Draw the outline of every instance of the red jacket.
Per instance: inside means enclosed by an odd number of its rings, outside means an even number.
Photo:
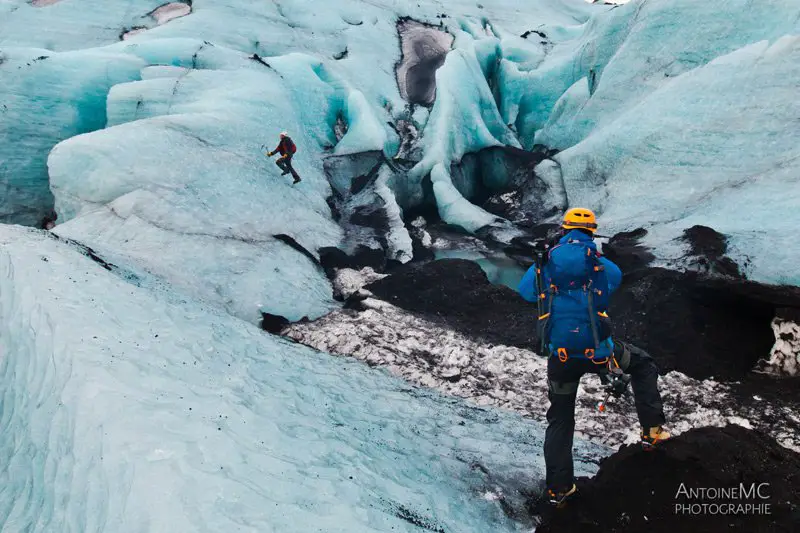
[[[296,147],[291,138],[287,136],[281,139],[277,147],[273,152],[277,152],[284,156],[288,155],[293,156],[296,151]]]

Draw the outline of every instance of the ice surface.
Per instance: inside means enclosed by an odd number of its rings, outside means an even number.
[[[483,227],[496,223],[501,223],[502,220],[469,202],[452,183],[449,173],[443,164],[439,163],[433,167],[430,173],[434,193],[440,217],[448,223],[459,226],[469,231],[475,231]]]
[[[387,165],[383,165],[380,170],[376,182],[375,189],[378,196],[384,201],[384,210],[388,219],[389,229],[386,236],[390,257],[403,263],[410,261],[413,257],[413,245],[411,237],[405,226],[402,216],[402,211],[396,200],[395,196],[389,185],[389,180],[391,176],[391,171]]]
[[[401,96],[410,102],[425,105],[432,105],[435,99],[436,87],[435,72],[444,63],[446,55],[449,51],[454,40],[454,36],[440,28],[432,27],[413,20],[405,20],[398,23],[398,31],[401,40],[402,60],[398,66],[397,71],[398,84]]]
[[[513,260],[502,254],[486,254],[470,250],[456,250],[442,249],[434,251],[436,259],[464,259],[476,262],[486,274],[490,282],[494,284],[501,284],[516,290],[525,273],[525,269],[521,267]]]
[[[542,64],[528,73],[507,69],[501,109],[515,123],[523,144],[530,145],[530,132],[536,129],[535,142],[564,151],[539,167],[544,178],[560,190],[563,205],[586,205],[600,211],[605,233],[644,227],[650,231],[648,241],[662,261],[671,264],[684,253],[683,245],[674,239],[694,223],[710,226],[730,237],[731,255],[752,279],[773,283],[800,283],[797,273],[785,268],[788,257],[798,257],[800,248],[782,238],[787,220],[773,213],[793,213],[792,205],[798,204],[796,177],[798,172],[794,125],[800,116],[800,108],[794,95],[798,48],[796,35],[800,30],[800,5],[790,0],[714,2],[652,0],[632,3],[595,16],[574,37],[550,32],[547,37],[555,40]]]
[[[797,202],[791,193],[775,201],[773,191],[795,190],[790,128],[798,113],[792,93],[796,56],[792,42],[778,39],[798,31],[799,6],[791,0],[707,2],[700,6],[689,0],[633,2],[615,9],[576,1],[519,3],[498,0],[481,4],[458,0],[445,9],[433,2],[399,5],[350,0],[308,10],[300,0],[242,5],[232,0],[204,2],[169,4],[148,1],[90,2],[91,16],[68,1],[37,8],[22,0],[9,0],[0,5],[4,70],[41,53],[57,64],[52,50],[91,49],[81,53],[131,56],[125,61],[140,61],[140,73],[93,84],[97,95],[108,93],[108,125],[145,121],[149,132],[179,121],[187,135],[207,141],[210,127],[220,138],[243,124],[234,142],[224,141],[227,157],[201,143],[181,146],[185,157],[160,152],[159,171],[175,173],[190,156],[211,175],[275,176],[276,167],[250,155],[279,131],[288,129],[300,139],[301,154],[295,161],[305,179],[288,211],[325,211],[328,189],[319,163],[324,153],[351,154],[378,149],[391,158],[399,148],[402,123],[412,125],[416,139],[420,160],[405,180],[386,180],[399,208],[417,207],[432,194],[443,219],[472,231],[502,222],[470,202],[477,185],[452,177],[450,168],[470,152],[497,145],[530,147],[536,141],[564,151],[545,167],[556,198],[547,205],[587,204],[600,210],[608,231],[651,226],[650,244],[663,246],[662,259],[681,254],[672,240],[694,220],[731,235],[731,247],[749,275],[763,281],[798,282],[774,254],[795,258],[800,249],[771,247],[780,225],[768,216],[772,201]],[[14,210],[48,203],[41,164],[44,151],[61,138],[83,132],[75,127],[49,136],[22,135],[42,144],[21,151],[16,143],[5,143],[7,165],[31,162],[36,180],[23,171],[4,172]],[[40,112],[26,100],[51,90],[38,62],[22,88],[17,74],[5,77],[0,94],[16,93],[8,112],[15,129]],[[405,80],[416,67],[430,59],[424,78],[435,70],[436,98],[429,113],[415,108]],[[63,186],[64,174],[85,167],[77,162],[71,168],[55,169],[54,188],[67,219],[94,203],[82,203]],[[115,156],[105,169],[110,183],[96,201],[108,203],[118,198],[111,190],[133,172],[141,181],[142,173]],[[337,244],[333,221],[316,221],[328,226],[322,239],[300,240],[313,254],[317,246]],[[230,304],[240,316],[252,316],[252,300],[263,301],[265,291],[247,289],[255,298]],[[123,143],[113,127],[91,138],[111,135],[122,149],[141,154],[136,135]],[[93,244],[128,253],[110,238]],[[432,85],[420,83],[421,97],[429,101]],[[58,110],[50,125],[70,123]],[[397,21],[408,30],[398,46]],[[159,24],[161,14],[185,15]],[[170,133],[158,132],[165,143],[173,141]],[[47,33],[26,31],[32,27],[48,27]],[[311,283],[316,299],[320,278]],[[164,211],[182,211],[182,202]],[[61,83],[74,83],[66,72]],[[233,208],[241,213],[253,203]]]
[[[800,29],[800,5],[793,0],[770,0],[753,4],[745,0],[706,2],[699,4],[691,0],[656,0],[644,2],[633,2],[597,17],[586,26],[585,35],[569,45],[577,46],[572,55],[553,54],[542,68],[543,72],[554,68],[554,64],[567,63],[571,71],[580,77],[589,76],[591,97],[581,109],[578,122],[567,116],[566,121],[572,121],[572,128],[552,122],[562,133],[546,132],[554,147],[562,149],[575,144],[593,132],[609,126],[623,113],[634,107],[660,87],[673,84],[674,79],[717,58],[731,53],[749,44],[764,40],[772,42],[787,34],[796,34]],[[657,109],[651,99],[649,109]],[[564,74],[554,72],[556,77],[564,78]],[[692,100],[703,99],[695,95]]]
[[[338,142],[335,149],[337,155],[365,152],[375,150],[391,152],[390,146],[397,146],[396,138],[390,145],[390,136],[385,123],[382,123],[361,92],[356,90],[351,90],[346,98],[343,108],[343,112],[348,128],[346,134]]]
[[[160,66],[152,66],[142,69],[141,74],[142,80],[146,80],[158,78],[178,78],[188,73],[190,69],[183,67],[162,65]]]
[[[48,151],[59,142],[72,136],[104,128],[106,124],[106,96],[113,85],[137,79],[144,63],[136,57],[108,52],[91,50],[56,54],[42,49],[4,48],[0,51],[0,190],[0,220],[32,225],[39,223],[45,213],[52,209],[53,199],[49,189],[46,163]]]
[[[564,149],[569,148],[571,144],[562,144],[564,137],[569,138],[571,132],[584,129],[575,123],[582,109],[590,99],[590,86],[588,77],[584,77],[579,80],[563,94],[555,104],[547,122],[535,137],[535,144],[543,145],[553,149]]]
[[[84,49],[112,43],[120,39],[121,34],[126,30],[138,26],[147,26],[156,22],[147,15],[166,2],[162,0],[119,0],[112,2],[101,0],[65,0],[55,1],[39,0],[33,4],[29,0],[4,0],[0,5],[0,49],[10,46],[16,46],[46,49],[50,51],[62,51]]]
[[[4,212],[30,224],[50,201],[45,166],[60,216],[57,234],[84,241],[149,287],[169,286],[155,294],[124,282],[51,238],[9,227],[0,227],[0,377],[3,381],[0,493],[0,523],[11,531],[307,531],[317,525],[327,531],[414,530],[401,516],[420,516],[446,531],[511,531],[498,505],[477,497],[489,483],[473,460],[505,475],[510,488],[530,488],[541,475],[539,427],[414,391],[382,375],[265,336],[219,310],[255,323],[263,310],[293,320],[330,311],[332,288],[314,259],[320,247],[341,245],[343,237],[326,201],[333,191],[323,168],[323,157],[369,151],[391,158],[399,149],[402,120],[420,141],[401,155],[422,157],[408,177],[384,167],[370,192],[387,217],[389,254],[407,261],[411,242],[399,214],[432,192],[444,220],[474,231],[497,220],[467,199],[477,185],[454,179],[450,169],[469,153],[496,145],[529,147],[538,141],[566,151],[538,167],[560,205],[583,203],[599,209],[606,232],[648,225],[650,242],[678,257],[677,234],[698,222],[730,235],[730,251],[757,280],[799,282],[791,268],[800,250],[784,229],[796,226],[798,155],[796,144],[798,43],[799,5],[793,0],[706,2],[651,0],[611,9],[574,0],[414,2],[338,1],[308,7],[307,0],[260,2],[194,0],[190,9],[156,0],[4,1],[0,2],[0,174]],[[407,17],[442,28],[434,34],[453,47],[436,73],[436,98],[431,109],[414,108],[407,87],[397,87],[397,20]],[[294,162],[304,181],[293,188],[260,149],[273,147],[281,130],[289,130],[300,149]],[[381,323],[380,353],[359,335],[334,337],[366,355],[388,358],[398,323],[389,312]],[[451,339],[456,347],[444,356],[448,373],[463,368],[474,346]],[[735,413],[702,411],[683,425],[738,418]],[[350,273],[339,284],[348,291],[375,273]],[[442,344],[440,334],[420,327],[416,342]],[[501,389],[504,405],[521,405],[520,393]],[[497,347],[485,361],[518,355]],[[716,392],[689,382],[685,391]]]
[[[543,472],[540,426],[512,415],[483,410],[413,388],[375,369],[315,352],[268,335],[224,313],[184,300],[171,290],[148,290],[124,281],[125,271],[109,272],[75,249],[41,232],[0,225],[0,382],[3,429],[0,439],[0,521],[3,531],[157,532],[240,531],[288,533],[306,531],[420,531],[414,521],[436,531],[518,531],[497,502],[481,497],[488,489],[510,493],[535,486]],[[578,463],[583,473],[594,472],[592,463]]]
[[[474,230],[495,219],[465,200],[448,177],[449,165],[466,151],[500,143],[515,143],[513,135],[500,120],[489,84],[499,42],[509,38],[509,58],[526,68],[541,60],[541,47],[518,37],[535,20],[546,25],[573,25],[602,10],[577,1],[536,1],[523,7],[510,0],[497,0],[486,8],[466,0],[449,5],[452,15],[432,1],[413,5],[382,5],[358,0],[330,3],[311,11],[300,0],[242,5],[239,1],[168,3],[144,0],[68,2],[35,8],[24,0],[0,3],[0,45],[61,51],[87,48],[86,54],[124,55],[139,71],[123,79],[109,78],[101,98],[111,89],[107,104],[108,122],[97,127],[114,126],[81,141],[64,144],[50,158],[52,188],[58,198],[59,222],[70,221],[58,231],[128,257],[157,275],[178,283],[182,269],[177,264],[199,265],[195,273],[210,269],[213,254],[201,257],[186,251],[202,249],[208,243],[166,243],[185,238],[174,235],[158,239],[164,257],[146,257],[142,238],[130,238],[135,231],[119,232],[119,225],[132,221],[115,220],[97,214],[123,195],[140,193],[137,183],[146,183],[152,190],[162,175],[173,176],[185,169],[208,174],[168,180],[173,189],[168,198],[163,195],[158,220],[151,213],[135,215],[169,233],[213,207],[217,220],[234,219],[232,227],[200,230],[218,240],[220,233],[241,240],[253,239],[250,230],[239,235],[235,220],[247,213],[256,225],[267,211],[287,222],[305,209],[325,213],[329,191],[322,176],[320,159],[332,149],[337,154],[382,150],[388,157],[396,153],[401,143],[395,130],[413,116],[418,120],[415,128],[425,128],[426,160],[410,180],[386,180],[395,200],[383,189],[383,199],[398,208],[418,205],[424,194],[423,179],[438,163],[434,193],[448,219]],[[400,60],[396,21],[425,29],[448,49],[453,35],[460,35],[459,58],[454,59],[446,83],[446,101],[431,121],[425,112],[409,108],[405,88],[397,88],[395,65]],[[273,177],[277,168],[255,155],[255,146],[272,144],[278,131],[290,130],[302,150],[294,162],[304,179],[300,192],[287,200],[281,183],[252,195],[252,188],[234,179],[226,183],[245,192],[248,201],[236,206],[216,187],[224,202],[238,211],[230,216],[206,194],[204,183],[235,175],[239,179],[264,181]],[[232,292],[193,295],[220,300],[239,316],[254,317],[253,302],[264,301],[268,293],[252,285]],[[44,185],[43,158],[54,143],[84,130],[65,132],[32,150],[15,151],[20,145],[8,144],[14,158],[34,158],[38,162],[38,183]],[[313,253],[319,245],[336,245],[338,238],[331,220],[323,223],[329,227],[298,240]],[[36,99],[47,79],[36,72],[24,92]],[[15,200],[11,204],[50,204],[49,192],[40,185],[38,198]],[[210,282],[207,293],[218,293],[241,268]],[[403,256],[409,243],[401,230],[391,237],[395,251]],[[19,171],[6,181],[25,184],[23,195],[33,195],[28,179]],[[477,90],[459,99],[460,83],[477,83]],[[318,298],[321,278],[309,282],[312,298]],[[19,104],[32,115],[42,116],[36,105]],[[199,190],[196,204],[181,187]],[[470,109],[463,121],[453,105]],[[318,314],[326,305],[306,307],[310,314]],[[337,138],[336,124],[347,126],[343,137]],[[483,124],[473,135],[470,130],[475,119]],[[103,154],[93,154],[93,142],[103,147]],[[0,87],[0,96],[20,89]],[[47,32],[28,32],[27,28],[48,28]],[[90,230],[101,219],[106,227]],[[439,26],[441,31],[411,20]],[[39,222],[32,217],[15,222]],[[277,210],[267,210],[266,205],[282,206]],[[117,131],[126,122],[137,124]],[[27,122],[15,115],[13,123]],[[145,193],[138,202],[150,202]],[[535,11],[534,19],[521,16]],[[83,181],[84,171],[94,176]]]
[[[787,36],[771,44],[765,41],[750,45],[675,78],[626,111],[611,126],[597,130],[582,143],[557,155],[570,205],[584,205],[600,210],[606,233],[646,226],[651,229],[650,242],[666,255],[670,242],[686,228],[701,223],[729,236],[729,254],[755,280],[777,283],[800,284],[797,269],[786,269],[787,258],[800,256],[800,245],[785,236],[786,227],[800,222],[795,207],[800,201],[800,187],[796,186],[800,170],[800,149],[795,141],[795,124],[800,118],[800,104],[795,97],[795,82],[800,76],[800,38]]]
[[[447,222],[472,231],[495,222],[497,218],[469,202],[453,184],[450,174],[450,164],[460,161],[465,154],[489,147],[504,145],[519,146],[512,133],[503,122],[478,59],[477,47],[468,36],[460,35],[461,39],[468,42],[465,49],[457,48],[448,54],[443,66],[436,73],[437,97],[423,134],[424,157],[409,174],[410,180],[420,180],[429,173],[440,216]]]
[[[69,2],[36,9],[17,1],[0,23],[4,30],[17,24],[54,26],[48,38],[5,30],[1,41],[55,49],[94,48],[84,53],[122,57],[137,68],[126,79],[109,79],[98,102],[105,102],[105,129],[61,143],[49,156],[50,187],[56,198],[60,234],[74,238],[186,291],[192,297],[215,303],[239,317],[256,322],[263,311],[293,319],[318,316],[331,309],[331,287],[314,261],[274,238],[288,234],[313,256],[321,246],[339,246],[342,236],[325,201],[331,193],[321,162],[329,151],[341,155],[376,150],[392,157],[400,145],[393,123],[408,118],[405,99],[396,84],[394,66],[399,57],[396,20],[411,15],[441,23],[445,38],[460,34],[459,50],[442,70],[442,102],[424,124],[425,160],[410,180],[381,178],[375,189],[389,219],[388,254],[405,262],[411,255],[411,240],[400,218],[403,207],[416,205],[423,196],[423,179],[433,168],[434,194],[446,219],[474,230],[497,219],[468,202],[449,179],[449,166],[468,151],[516,140],[499,116],[487,76],[499,37],[481,22],[464,22],[461,17],[485,17],[484,10],[466,2],[457,4],[459,16],[441,18],[438,5],[387,8],[356,0],[328,5],[313,14],[301,3],[291,1],[243,6],[235,1],[193,2],[190,14],[167,21],[161,15],[185,14],[187,5],[131,1],[99,6],[95,14],[81,18]],[[293,163],[304,181],[292,189],[272,161],[263,158],[258,147],[273,148],[281,130],[289,131],[300,149]],[[543,21],[575,24],[597,9],[573,3],[536,2]],[[520,29],[519,6],[502,0],[496,16],[516,33]],[[58,141],[89,129],[62,134],[47,145],[24,153],[39,158],[42,185],[41,157]],[[537,54],[518,41],[512,53],[524,63]],[[334,61],[332,50],[346,50],[347,56]],[[463,83],[477,87],[461,96]],[[336,136],[339,123],[346,125],[343,135]],[[119,27],[113,35],[101,28]],[[473,133],[472,120],[482,124]]]
[[[184,69],[194,61],[209,65],[223,61],[230,53],[197,42],[171,40],[158,49],[149,43],[117,46],[151,59],[157,54],[175,57],[175,67],[160,67],[155,77],[150,68],[144,70],[144,81],[114,86],[108,99],[109,129],[66,141],[52,151],[49,161],[51,185],[62,224],[58,232],[120,257],[189,292],[194,297],[218,303],[237,316],[256,323],[264,311],[294,320],[324,314],[332,306],[331,289],[321,267],[275,238],[288,234],[313,256],[320,247],[337,245],[342,235],[325,200],[331,192],[317,155],[333,134],[324,120],[304,128],[302,113],[319,117],[326,108],[330,86],[317,78],[314,69],[318,62],[304,56],[276,61],[273,69],[239,56],[239,69]],[[259,143],[277,144],[278,128],[266,132],[263,125],[273,120],[291,133],[299,149],[294,165],[305,181],[295,188],[260,150]],[[299,80],[308,77],[305,93],[282,90],[280,70]]]
[[[303,255],[274,238],[278,235],[289,235],[313,254],[318,247],[336,245],[340,235],[323,199],[282,182],[254,146],[249,154],[237,132],[246,135],[245,121],[226,122],[219,114],[189,114],[129,122],[104,131],[101,135],[77,137],[57,147],[50,156],[51,183],[57,197],[57,208],[65,219],[80,215],[57,228],[59,234],[82,240],[103,251],[112,252],[171,283],[185,289],[194,297],[216,302],[240,318],[256,322],[262,310],[292,319],[323,314],[330,306],[331,289],[320,268]],[[207,157],[198,158],[191,155],[200,149]],[[257,116],[252,117],[251,128],[258,129]],[[240,166],[242,160],[249,162],[249,168]],[[301,163],[296,166],[302,174],[305,166]],[[313,185],[313,175],[306,180]]]

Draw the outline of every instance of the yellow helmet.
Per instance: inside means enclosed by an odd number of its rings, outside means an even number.
[[[565,213],[562,224],[562,228],[567,229],[584,229],[594,233],[597,229],[596,216],[592,210],[585,208],[571,208]]]

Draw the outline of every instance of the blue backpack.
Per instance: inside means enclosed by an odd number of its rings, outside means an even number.
[[[545,283],[549,283],[540,296],[544,301],[544,314],[539,317],[543,349],[549,347],[563,362],[569,357],[575,357],[592,359],[601,342],[611,337],[611,328],[607,313],[610,294],[607,277],[593,243],[584,241],[569,241],[553,247],[543,270]]]

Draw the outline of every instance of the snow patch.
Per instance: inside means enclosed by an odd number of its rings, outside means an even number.
[[[172,3],[165,4],[152,11],[149,15],[157,21],[158,25],[164,24],[170,21],[190,14],[192,10],[191,6],[188,4],[180,2],[170,2]]]
[[[772,349],[769,359],[762,368],[766,372],[779,375],[790,376],[796,376],[800,375],[800,326],[798,323],[776,317],[771,324],[776,338],[776,342]]]
[[[426,228],[427,223],[424,217],[419,216],[412,220],[409,224],[415,236],[425,248],[431,248],[433,245],[433,240]]]
[[[386,236],[388,249],[388,257],[405,264],[413,258],[413,244],[412,239],[404,223],[402,210],[398,204],[394,194],[388,184],[393,172],[387,165],[383,165],[379,171],[375,186],[375,192],[384,202],[384,211],[390,227]]]
[[[334,293],[340,295],[342,299],[346,299],[360,290],[364,286],[386,277],[386,274],[378,273],[371,267],[367,267],[358,270],[347,268],[338,269],[335,274],[333,281]]]
[[[123,41],[127,40],[148,30],[148,28],[144,27],[138,27],[140,28],[135,28],[128,31],[122,34],[122,39]]]

